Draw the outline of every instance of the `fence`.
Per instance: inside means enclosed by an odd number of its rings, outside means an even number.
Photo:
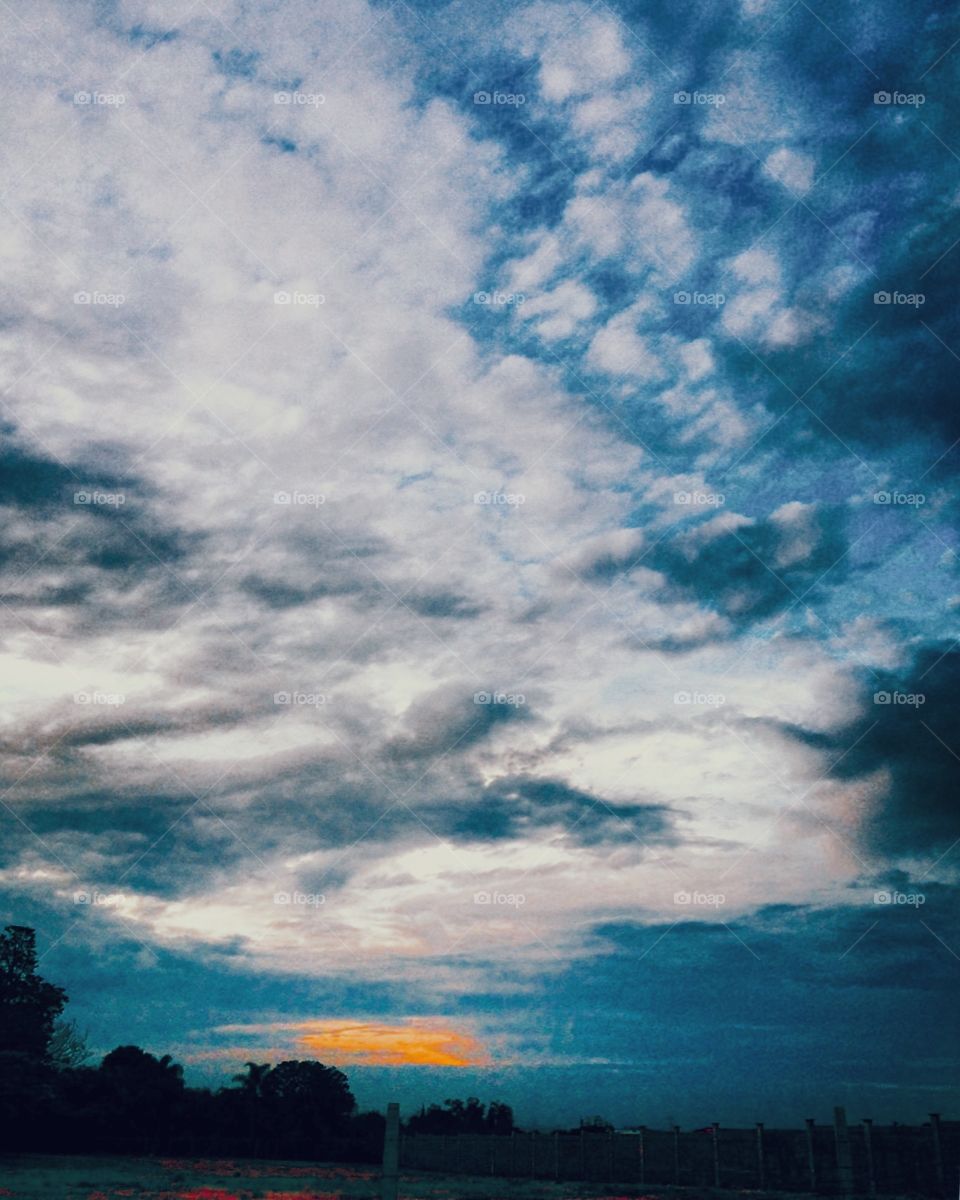
[[[634,1132],[516,1133],[509,1135],[401,1135],[400,1162],[401,1168],[461,1174],[507,1176],[547,1179],[771,1190],[847,1195],[908,1194],[942,1197],[956,1193],[960,1160],[960,1122],[942,1122],[936,1113],[923,1126],[879,1126],[870,1121],[848,1126],[843,1109],[836,1109],[833,1127],[807,1121],[804,1129],[768,1130],[761,1123],[752,1129],[727,1129],[715,1125],[696,1131],[638,1129]]]

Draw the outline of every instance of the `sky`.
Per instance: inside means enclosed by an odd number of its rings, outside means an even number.
[[[3,7],[4,120],[0,138],[0,921],[36,926],[43,974],[63,986],[96,1055],[130,1042],[185,1063],[188,1081],[218,1086],[246,1062],[312,1057],[344,1068],[364,1108],[474,1095],[511,1102],[522,1125],[548,1127],[598,1113],[619,1124],[798,1123],[845,1103],[852,1119],[914,1120],[958,1112],[960,917],[957,514],[960,214],[959,17],[947,4],[718,0],[680,9],[660,0],[329,0],[37,0]]]

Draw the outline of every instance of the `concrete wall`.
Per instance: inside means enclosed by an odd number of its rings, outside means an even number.
[[[933,1197],[954,1196],[960,1170],[960,1122],[932,1121],[917,1127],[844,1123],[841,1109],[835,1126],[807,1124],[799,1130],[706,1128],[697,1131],[647,1130],[637,1133],[534,1134],[518,1133],[508,1136],[460,1135],[401,1135],[400,1162],[404,1169],[472,1175],[489,1175],[589,1181],[705,1186],[861,1195],[911,1193]]]

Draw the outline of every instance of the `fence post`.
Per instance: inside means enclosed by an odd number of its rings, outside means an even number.
[[[673,1169],[674,1183],[679,1185],[680,1179],[680,1127],[674,1124],[673,1131]]]
[[[605,1164],[606,1168],[607,1182],[612,1182],[614,1178],[614,1134],[612,1130],[608,1130],[607,1135],[606,1162]]]
[[[382,1200],[397,1200],[399,1165],[399,1104],[391,1101],[387,1107],[383,1156],[381,1192]]]
[[[765,1189],[765,1158],[764,1135],[764,1124],[758,1121],[756,1128],[757,1166],[758,1187],[761,1191]]]
[[[944,1169],[940,1131],[940,1113],[935,1113],[929,1114],[933,1147],[934,1164],[935,1174],[938,1190],[942,1197],[945,1193],[945,1184]]]
[[[713,1122],[711,1126],[712,1155],[713,1163],[714,1186],[718,1189],[721,1185],[719,1149],[719,1123]]]
[[[810,1181],[810,1188],[811,1192],[816,1192],[818,1183],[817,1175],[816,1152],[814,1133],[815,1121],[811,1117],[805,1120],[808,1157],[808,1165]]]
[[[639,1147],[640,1169],[640,1176],[639,1183],[645,1184],[645,1137],[646,1127],[642,1125],[639,1128]]]
[[[834,1106],[834,1124],[837,1168],[840,1188],[843,1195],[848,1196],[853,1194],[854,1186],[852,1156],[850,1139],[844,1106]]]
[[[584,1135],[583,1127],[581,1123],[579,1139],[579,1169],[580,1179],[583,1180],[586,1178],[585,1171]]]
[[[560,1178],[561,1171],[560,1170],[561,1165],[560,1152],[560,1136],[559,1131],[554,1131],[553,1135],[554,1145],[554,1174],[556,1179]]]
[[[870,1196],[875,1196],[877,1192],[877,1184],[875,1172],[875,1163],[873,1151],[872,1132],[873,1121],[869,1118],[863,1118],[862,1123],[864,1127],[864,1137],[868,1176],[868,1188]]]

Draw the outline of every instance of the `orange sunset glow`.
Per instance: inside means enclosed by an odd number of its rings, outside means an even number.
[[[412,1019],[402,1024],[389,1024],[371,1021],[353,1022],[331,1019],[305,1023],[297,1028],[302,1031],[298,1042],[303,1048],[327,1060],[347,1064],[387,1066],[412,1065],[459,1067],[489,1066],[489,1055],[473,1036],[436,1021],[425,1019]]]

